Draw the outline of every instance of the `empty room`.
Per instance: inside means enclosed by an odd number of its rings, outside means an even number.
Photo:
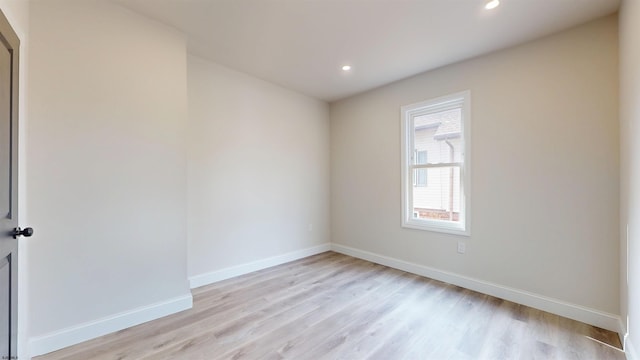
[[[0,167],[1,237],[0,242],[0,357],[8,359],[640,359],[640,141],[640,30],[640,1],[631,0],[0,0],[0,37],[6,50],[0,58]]]

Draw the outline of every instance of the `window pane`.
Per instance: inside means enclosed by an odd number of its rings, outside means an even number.
[[[416,176],[415,177],[415,186],[418,187],[422,187],[427,186],[427,169],[416,169],[415,172]]]
[[[416,154],[416,159],[415,163],[418,164],[427,164],[427,151],[425,150],[421,151],[417,151]]]
[[[418,154],[424,152],[429,154],[428,162],[434,164],[441,163],[458,162],[462,162],[462,144],[461,129],[462,112],[460,108],[457,108],[429,114],[417,116],[413,117],[414,143],[415,150]],[[415,164],[420,164],[417,158]]]
[[[415,171],[414,182],[414,186],[427,186],[427,169],[419,169]],[[415,160],[415,164],[427,164],[427,151],[416,151]]]
[[[461,193],[460,168],[456,167],[441,167],[443,168],[414,169],[414,177],[418,178],[420,172],[426,172],[426,177],[430,180],[426,186],[414,186],[412,191],[413,201],[413,218],[435,220],[444,220],[458,222],[460,221],[461,200]]]

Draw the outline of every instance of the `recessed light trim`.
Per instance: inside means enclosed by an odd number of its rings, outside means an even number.
[[[494,9],[500,5],[500,1],[498,0],[489,0],[485,5],[485,9],[490,10]]]
[[[342,69],[343,71],[347,71],[351,70],[351,66],[349,65],[344,65],[343,67],[342,65]]]

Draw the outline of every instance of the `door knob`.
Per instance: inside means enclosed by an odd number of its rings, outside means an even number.
[[[16,227],[18,228],[15,228],[13,234],[13,238],[15,239],[19,236],[31,237],[33,235],[34,231],[31,227],[23,228],[25,229],[20,229],[20,227]]]

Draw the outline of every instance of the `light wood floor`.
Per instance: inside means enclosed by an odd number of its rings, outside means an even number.
[[[328,252],[297,261],[238,277],[194,290],[194,305],[193,309],[131,328],[36,358],[40,360],[73,359],[350,359],[625,359],[617,335],[608,331],[493,297],[332,252]]]

